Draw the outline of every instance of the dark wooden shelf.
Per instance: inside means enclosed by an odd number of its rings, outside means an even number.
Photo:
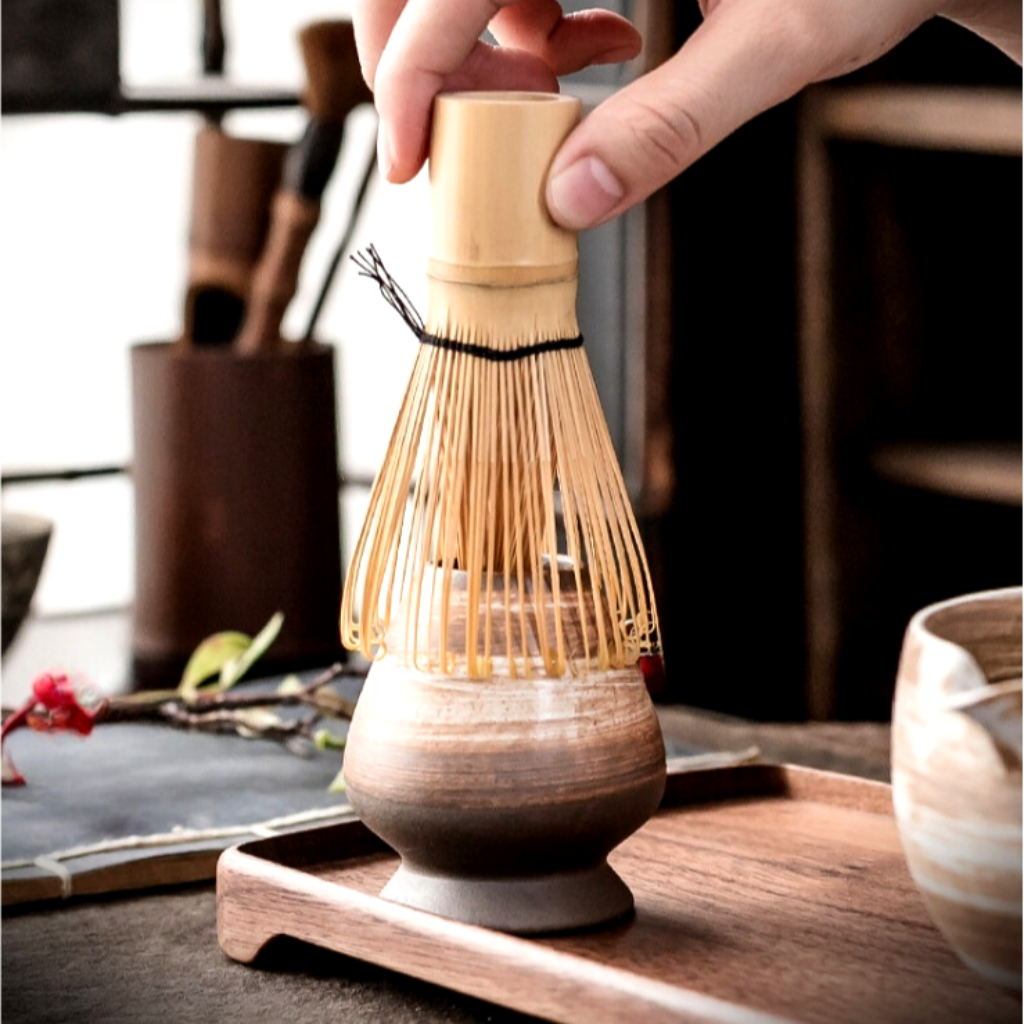
[[[896,484],[961,498],[1018,507],[1022,506],[1022,445],[1016,442],[946,444],[928,443],[893,444],[880,447],[871,453],[870,460],[872,467],[879,476]]]
[[[798,149],[799,202],[800,366],[802,409],[807,710],[811,718],[881,716],[891,704],[891,691],[863,686],[897,657],[901,631],[912,612],[932,599],[996,585],[1001,547],[1010,544],[1009,520],[1022,506],[1021,444],[958,441],[984,431],[1011,439],[1017,434],[1008,399],[980,409],[987,417],[980,426],[967,409],[952,405],[933,416],[963,373],[972,402],[991,376],[1000,386],[1014,367],[1013,351],[978,346],[957,370],[947,350],[949,334],[963,333],[969,293],[986,306],[976,319],[990,332],[1007,330],[1017,315],[1003,279],[997,287],[978,268],[1008,266],[1000,246],[997,196],[1012,196],[1014,165],[1022,154],[1022,100],[1019,86],[895,85],[815,86],[802,96]],[[863,463],[849,474],[839,452],[855,449],[893,422],[933,425],[941,439],[886,445],[868,452],[868,469],[896,489],[954,497],[911,537],[899,493],[866,494],[858,489]],[[940,567],[928,561],[922,536],[945,531],[957,539]],[[894,325],[902,315],[912,322],[901,357],[892,352],[902,342]],[[978,516],[998,520],[998,537],[973,528]],[[952,294],[950,266],[962,266],[960,290]]]
[[[158,86],[134,87],[122,85],[119,90],[109,93],[62,95],[54,92],[36,95],[18,92],[5,92],[2,107],[3,115],[53,114],[83,112],[117,115],[141,112],[193,111],[204,113],[220,113],[234,109],[261,109],[294,107],[302,101],[300,95],[295,89],[257,84],[240,84],[209,75],[192,81]]]
[[[1015,156],[1022,154],[1022,99],[1020,91],[1000,88],[899,86],[824,90],[817,96],[817,127],[826,138],[882,144],[891,146]]]

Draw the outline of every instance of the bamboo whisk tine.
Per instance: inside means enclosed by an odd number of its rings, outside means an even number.
[[[435,103],[431,164],[432,246],[428,269],[428,312],[423,324],[373,253],[362,266],[406,319],[422,342],[349,569],[341,610],[342,640],[373,658],[392,648],[421,670],[483,678],[496,672],[527,676],[625,667],[658,647],[657,618],[646,559],[579,334],[576,311],[576,236],[551,222],[543,202],[544,181],[554,153],[579,118],[579,100],[555,95],[512,93],[471,93],[440,96]],[[388,629],[397,606],[406,608],[401,636]],[[568,621],[582,622],[567,635]],[[575,604],[580,615],[564,615]]]

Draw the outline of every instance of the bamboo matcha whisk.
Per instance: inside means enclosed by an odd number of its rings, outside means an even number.
[[[344,644],[376,659],[393,645],[418,669],[475,678],[620,669],[658,648],[657,619],[646,560],[586,357],[576,316],[577,260],[576,235],[553,224],[543,202],[544,181],[554,152],[579,118],[580,101],[558,95],[473,93],[440,96],[435,103],[430,165],[433,224],[426,323],[422,323],[372,251],[361,264],[420,337],[420,350],[350,566],[340,614]],[[400,637],[388,632],[398,606],[404,607]]]

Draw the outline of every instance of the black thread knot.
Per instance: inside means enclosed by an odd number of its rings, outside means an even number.
[[[583,335],[560,339],[542,341],[504,350],[495,349],[485,345],[451,340],[425,332],[423,319],[406,293],[387,270],[375,247],[371,245],[364,251],[350,257],[359,269],[359,275],[375,282],[385,300],[395,310],[421,343],[445,350],[459,352],[494,362],[511,362],[544,353],[583,347]]]

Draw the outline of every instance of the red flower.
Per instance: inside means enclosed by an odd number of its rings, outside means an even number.
[[[47,673],[38,677],[33,684],[33,692],[24,705],[6,719],[0,732],[0,760],[2,764],[2,780],[4,784],[21,785],[25,782],[3,747],[7,737],[13,731],[26,725],[38,731],[73,731],[85,736],[90,734],[94,726],[97,713],[102,707],[102,703],[91,711],[82,705],[71,680],[65,673]]]
[[[52,710],[58,708],[76,704],[77,698],[72,684],[68,676],[64,673],[53,674],[45,672],[34,681],[32,689],[37,701]]]
[[[639,656],[639,663],[647,689],[652,697],[664,696],[666,687],[666,674],[663,656],[658,652]]]
[[[28,716],[27,724],[38,731],[75,731],[84,736],[92,732],[95,714],[82,707],[69,676],[62,674],[43,674],[33,682],[33,692],[36,702],[44,707],[47,713],[40,715],[33,710]]]

